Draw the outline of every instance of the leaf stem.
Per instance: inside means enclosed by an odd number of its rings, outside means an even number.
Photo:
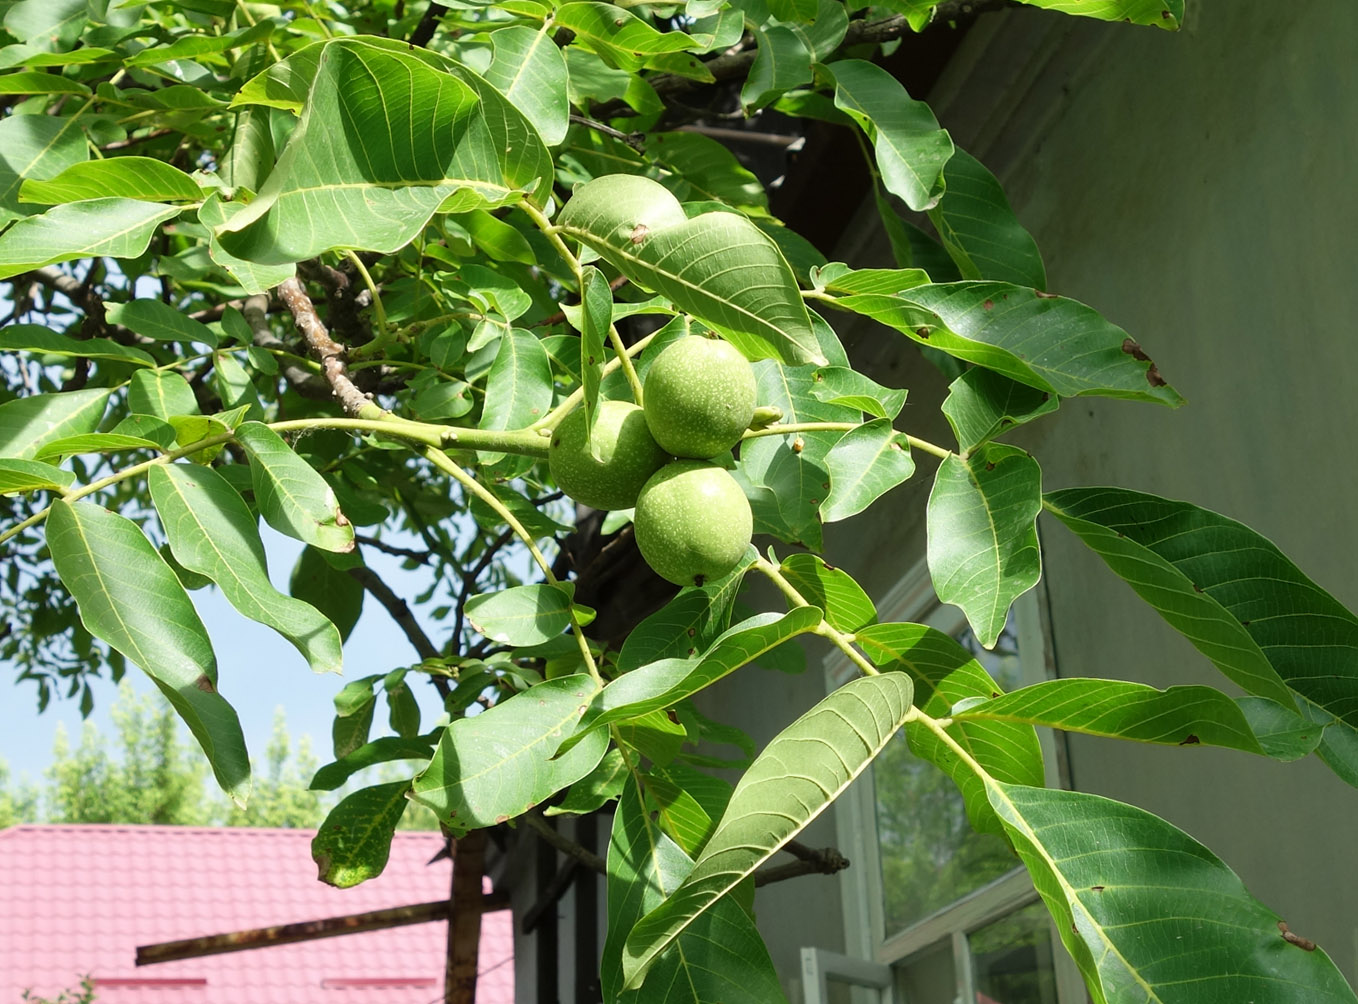
[[[911,708],[903,721],[906,726],[916,721],[931,732],[959,758],[966,766],[982,780],[993,780],[992,775],[976,761],[974,757],[965,749],[947,732],[943,722],[930,716],[916,706]]]
[[[385,310],[376,285],[371,275],[359,256],[351,250],[344,252],[345,256],[354,266],[362,278],[371,296],[378,333],[369,343],[349,352],[349,359],[368,357],[385,348],[393,339],[393,333],[389,327]]]
[[[522,202],[520,207],[544,235],[567,264],[575,277],[580,296],[584,297],[584,279],[582,266],[577,256],[572,253],[560,235],[559,231],[542,212],[527,202]],[[609,337],[615,353],[615,358],[622,367],[636,404],[640,406],[643,400],[641,382],[632,364],[628,349],[623,343],[615,325],[610,324]]]
[[[823,611],[821,622],[811,632],[828,640],[856,665],[864,675],[873,676],[880,675],[879,670],[868,661],[853,645],[853,636],[834,627],[825,619]],[[794,607],[809,607],[813,605],[782,575],[780,568],[762,556],[756,555],[755,567],[772,582]]]
[[[746,439],[813,431],[849,431],[859,428],[862,423],[836,422],[808,422],[798,423],[775,424],[744,432],[742,438]],[[931,442],[906,433],[899,433],[904,436],[912,447],[942,459],[947,458],[952,452]]]
[[[467,490],[483,501],[523,542],[534,561],[542,571],[546,582],[553,585],[560,584],[550,564],[537,546],[533,537],[502,502],[493,493],[464,470],[443,451],[430,445],[419,452],[436,467],[455,479]],[[602,688],[605,684],[588,644],[573,601],[569,609],[572,630],[587,670],[597,685]]]
[[[583,399],[583,387],[579,387],[564,399],[544,417],[528,428],[532,430],[545,430],[553,428],[564,416],[580,404]],[[653,340],[655,333],[644,337],[626,349],[625,355],[611,359],[603,368],[604,377],[619,368],[622,359],[638,354],[646,348]]]

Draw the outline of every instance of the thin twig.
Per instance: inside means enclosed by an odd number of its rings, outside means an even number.
[[[408,558],[422,564],[427,564],[433,556],[431,551],[422,551],[401,547],[387,543],[378,538],[362,535],[356,535],[355,539],[357,543],[376,549],[390,555]]]
[[[645,134],[640,132],[624,132],[591,118],[577,114],[571,113],[569,117],[570,121],[587,127],[592,130],[623,142],[638,152],[643,151],[645,142]]]

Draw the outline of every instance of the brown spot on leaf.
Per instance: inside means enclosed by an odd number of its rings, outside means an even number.
[[[1058,294],[1056,294],[1040,290],[1034,290],[1035,294],[1037,298],[1050,299],[1058,298]]]
[[[994,301],[988,298],[983,302],[983,308],[988,311],[993,309],[994,305]]]
[[[691,638],[696,636],[696,629],[692,627],[687,629],[687,635]]]
[[[501,814],[496,816],[495,821],[497,824],[507,822],[509,817],[505,814]]]
[[[1091,887],[1091,891],[1100,892],[1104,891],[1105,887],[1104,885],[1095,885]]]
[[[916,329],[916,334],[919,338],[927,340],[930,335],[931,329],[925,325]]]
[[[984,469],[988,472],[993,471],[996,465],[992,462],[987,462]]]
[[[1298,947],[1307,952],[1311,952],[1316,950],[1316,943],[1310,939],[1301,936],[1290,931],[1286,922],[1279,920],[1277,925],[1285,941]]]
[[[1130,337],[1126,337],[1122,343],[1121,350],[1125,353],[1130,355],[1138,361],[1149,362],[1150,358],[1136,341]]]
[[[1165,386],[1167,382],[1160,374],[1157,367],[1152,363],[1148,369],[1146,375],[1148,383],[1153,387],[1160,387]]]
[[[1188,745],[1200,744],[1201,740],[1194,734],[1190,734],[1177,745],[1183,746]]]
[[[666,714],[670,721],[675,724],[679,724],[679,719],[677,713],[674,709],[667,709]]]
[[[637,223],[630,236],[631,243],[635,245],[641,243],[645,238],[649,231],[648,227],[643,223]]]
[[[805,441],[803,437],[799,436],[792,441],[791,448],[794,453],[800,454],[805,449]]]
[[[215,687],[211,679],[205,674],[201,674],[195,681],[195,687],[201,691],[207,693],[215,693]]]
[[[827,562],[823,564],[827,571],[835,571],[836,567]]]
[[[1203,588],[1194,582],[1193,587],[1194,591],[1198,593],[1204,593]]]

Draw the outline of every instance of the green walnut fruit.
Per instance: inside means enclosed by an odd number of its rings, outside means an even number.
[[[628,402],[605,400],[599,402],[594,438],[595,456],[591,452],[584,409],[577,409],[565,417],[553,431],[548,452],[550,473],[560,488],[576,502],[601,510],[619,510],[634,507],[643,484],[670,458],[652,438],[641,408]]]
[[[643,556],[652,569],[669,581],[683,586],[698,585],[721,577],[734,569],[746,553],[753,531],[752,511],[743,491],[728,471],[712,464],[693,460],[680,460],[665,465],[647,481],[638,498],[634,518],[635,539]]]
[[[730,450],[748,427],[755,412],[757,388],[752,366],[738,350],[725,341],[689,335],[666,347],[654,360],[646,376],[644,401],[646,420],[656,441],[676,457],[706,459]]]

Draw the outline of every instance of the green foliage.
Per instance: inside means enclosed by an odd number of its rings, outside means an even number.
[[[1044,260],[995,179],[874,56],[954,6],[904,0],[866,12],[835,0],[699,1],[684,8],[507,0],[488,5],[179,2],[136,5],[25,0],[7,5],[0,56],[0,273],[7,316],[0,326],[1,655],[46,703],[136,666],[169,704],[118,704],[119,758],[93,732],[59,749],[46,811],[56,819],[311,825],[340,788],[312,848],[324,881],[351,886],[381,872],[397,827],[440,824],[455,836],[536,813],[587,813],[615,802],[601,983],[610,1000],[775,1002],[783,991],[748,909],[755,874],[874,761],[901,779],[880,802],[889,914],[915,918],[943,904],[910,892],[935,846],[953,849],[941,884],[974,887],[1024,860],[1096,1001],[1189,1000],[1206,983],[1223,999],[1356,1000],[1323,952],[1300,952],[1212,854],[1143,810],[1046,788],[1038,726],[1143,743],[1209,745],[1286,762],[1313,753],[1358,787],[1358,621],[1253,530],[1198,507],[1119,488],[1042,490],[1041,458],[996,439],[1085,395],[1175,407],[1183,401],[1134,338],[1087,305],[1050,291]],[[1015,599],[1041,580],[1036,518],[1044,506],[1249,696],[1234,699],[1215,689],[1068,677],[1006,692],[970,651],[929,626],[880,622],[871,596],[823,551],[824,525],[875,511],[908,523],[927,518],[928,562],[938,599],[962,608],[981,646],[996,645]],[[373,603],[395,617],[415,651],[356,673],[337,692],[330,764],[290,748],[280,720],[263,762],[253,765],[192,591],[206,588],[292,643],[296,670],[341,671],[344,638]],[[833,262],[772,214],[768,170],[722,144],[732,125],[689,104],[700,86],[750,115],[771,107],[798,137],[813,118],[860,148],[898,268]],[[761,752],[743,732],[700,713],[693,699],[754,664],[785,669],[814,634],[861,673],[781,729]],[[942,409],[958,449],[927,441],[902,389],[856,369],[827,319],[852,314],[926,354],[952,381]],[[661,441],[721,490],[649,505],[667,455],[613,442],[610,414],[696,403],[695,438]],[[1027,0],[1036,8],[1174,29],[1185,15],[1181,0]],[[655,360],[676,343],[743,357],[734,383],[684,363],[677,379]],[[305,545],[283,593],[269,578],[260,521]],[[747,577],[771,586],[784,605],[731,617]],[[36,812],[33,790],[0,785],[0,824]],[[632,535],[651,565],[683,590],[625,574]],[[622,450],[628,493],[597,493],[610,450]],[[932,478],[926,510],[906,513],[901,483]],[[436,687],[442,714],[423,721],[414,688]],[[175,722],[187,725],[207,761],[186,755]],[[208,768],[235,808],[202,794]],[[1186,963],[1177,946],[1190,933],[1202,948]],[[568,438],[575,461],[548,457]]]

